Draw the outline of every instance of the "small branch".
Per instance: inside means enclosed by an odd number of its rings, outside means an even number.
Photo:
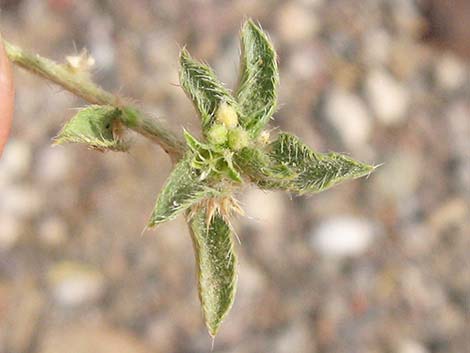
[[[129,128],[145,136],[158,144],[169,154],[173,161],[180,159],[185,149],[185,145],[182,140],[171,131],[158,122],[146,116],[136,108],[128,106],[123,107],[120,99],[112,93],[106,91],[94,83],[84,75],[78,75],[68,70],[66,66],[57,63],[51,60],[38,55],[29,53],[18,47],[6,41],[3,41],[7,55],[13,63],[25,69],[58,85],[92,104],[107,105],[115,106],[123,109],[125,113],[123,119],[123,123]]]

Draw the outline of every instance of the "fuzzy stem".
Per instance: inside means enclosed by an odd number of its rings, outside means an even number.
[[[115,106],[123,109],[125,113],[123,119],[123,123],[129,128],[143,135],[158,144],[169,154],[173,161],[180,159],[183,154],[185,149],[185,145],[182,140],[171,131],[158,122],[146,116],[136,108],[128,106],[123,107],[120,99],[112,93],[106,91],[94,83],[84,75],[78,75],[72,72],[65,67],[51,60],[38,55],[29,53],[18,47],[4,40],[3,43],[5,47],[8,58],[15,64],[47,80],[51,81],[92,104],[107,105]]]

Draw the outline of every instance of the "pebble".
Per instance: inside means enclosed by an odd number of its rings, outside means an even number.
[[[87,38],[89,42],[89,46],[93,57],[96,61],[96,67],[101,69],[112,70],[116,62],[116,56],[113,38],[113,23],[110,17],[104,16],[100,17],[99,16],[90,18],[90,25],[86,27],[90,29],[87,34]]]
[[[53,291],[53,295],[58,302],[65,306],[74,306],[89,302],[97,301],[104,293],[105,288],[103,275],[96,270],[88,266],[79,263],[63,261],[57,264],[52,267],[48,274],[49,283]]]
[[[0,160],[0,186],[3,184],[7,184],[20,178],[26,175],[30,168],[32,156],[30,145],[20,140],[12,138],[7,144]]]
[[[404,341],[399,344],[398,353],[427,353],[429,352],[422,344],[412,340],[408,340]]]
[[[276,340],[275,347],[276,347],[274,352],[279,353],[304,352],[309,352],[313,353],[316,352],[315,346],[312,346],[312,342],[310,342],[310,328],[308,322],[294,322],[289,324],[287,328],[279,334]]]
[[[402,149],[404,150],[399,150],[385,160],[382,166],[378,168],[373,179],[373,186],[378,194],[392,200],[399,201],[412,196],[419,185],[422,177],[422,164],[420,156],[412,152],[413,151]]]
[[[384,70],[376,69],[370,72],[366,79],[366,92],[369,103],[379,121],[386,126],[394,126],[403,123],[406,118],[409,105],[409,94],[405,86],[399,82]]]
[[[319,48],[313,47],[308,48],[303,48],[299,50],[294,51],[288,59],[288,63],[289,71],[297,81],[306,80],[310,80],[313,78],[318,78],[326,74],[326,60],[323,54]]]
[[[294,2],[287,2],[279,8],[276,19],[277,23],[276,27],[282,40],[288,43],[293,44],[305,42],[315,34],[320,28],[320,23],[315,12],[300,5]]]
[[[12,185],[2,191],[2,195],[0,199],[0,211],[4,211],[5,213],[15,217],[23,218],[32,216],[41,210],[44,200],[42,197],[40,192],[29,185]]]
[[[369,139],[372,131],[371,120],[365,104],[360,97],[342,89],[334,89],[327,95],[324,114],[327,119],[337,131],[345,144],[349,147],[353,148],[360,147],[366,143]]]
[[[461,60],[456,56],[450,53],[445,53],[440,58],[438,62],[435,67],[435,73],[437,82],[439,86],[443,89],[447,91],[451,91],[455,90],[459,88],[467,81],[468,77],[468,73],[467,68]]]
[[[39,237],[43,243],[49,246],[54,247],[58,246],[62,244],[66,241],[67,237],[67,226],[65,222],[61,218],[57,216],[50,216],[40,221],[38,228],[38,233]]]
[[[21,222],[17,218],[11,217],[7,215],[0,215],[0,223],[1,227],[0,236],[0,250],[8,250],[12,248],[17,242],[20,236],[22,229]]]
[[[363,54],[365,61],[369,64],[384,64],[389,59],[390,53],[391,37],[385,29],[379,28],[375,28],[365,34],[364,39]]]
[[[263,191],[259,189],[252,188],[243,195],[242,206],[249,222],[258,225],[263,223],[278,224],[282,219],[284,209],[283,196],[279,193]]]
[[[348,215],[338,216],[325,220],[312,230],[310,238],[310,243],[313,248],[325,256],[338,257],[358,256],[364,253],[370,246],[374,239],[375,233],[373,225],[368,220]]]
[[[53,147],[47,146],[39,153],[38,158],[36,174],[39,180],[45,183],[54,184],[65,179],[65,178],[70,170],[72,157],[67,149],[61,146]]]

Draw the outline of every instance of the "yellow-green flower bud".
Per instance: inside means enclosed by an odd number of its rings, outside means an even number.
[[[249,137],[247,131],[239,127],[236,128],[228,131],[228,142],[230,149],[235,150],[239,150],[247,146],[248,146],[249,141]]]
[[[261,132],[257,139],[258,142],[264,145],[268,144],[270,139],[270,134],[267,130]]]
[[[217,145],[221,145],[227,142],[228,136],[228,131],[225,125],[221,124],[214,124],[209,130],[207,133],[207,138],[210,143]]]
[[[229,129],[235,128],[238,124],[238,117],[236,112],[234,108],[229,105],[225,102],[221,102],[217,110],[216,115],[216,121],[224,125]]]

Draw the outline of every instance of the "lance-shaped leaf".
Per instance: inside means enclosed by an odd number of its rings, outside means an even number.
[[[207,180],[201,180],[201,171],[192,167],[193,153],[188,153],[175,167],[168,178],[166,183],[161,191],[149,221],[148,227],[152,227],[175,218],[179,214],[186,210],[193,205],[208,197],[215,196],[219,193],[217,190],[208,185]]]
[[[122,141],[117,135],[121,123],[119,119],[121,113],[120,109],[110,106],[102,106],[92,105],[80,110],[71,120],[66,123],[58,135],[54,140],[54,144],[71,143],[83,143],[88,145],[92,148],[100,150],[106,150],[123,151],[128,149],[128,144]]]
[[[291,168],[277,161],[267,153],[258,148],[245,147],[234,155],[234,160],[237,167],[240,170],[254,183],[263,189],[287,189],[292,180],[298,176],[298,173],[294,172]]]
[[[208,66],[197,61],[192,58],[186,49],[182,49],[180,56],[180,70],[179,75],[180,79],[180,83],[185,92],[192,101],[201,119],[204,135],[214,122],[217,110],[220,104],[224,102],[235,109],[236,103],[230,93],[216,77],[212,69]]]
[[[236,257],[234,251],[233,237],[230,226],[216,210],[210,219],[210,224],[208,224],[208,209],[205,207],[200,207],[188,215],[188,222],[194,246],[196,257],[197,276],[199,293],[201,303],[205,322],[211,336],[214,337],[217,333],[220,325],[232,306],[235,297],[237,276],[236,269]]]
[[[270,156],[278,162],[283,164],[299,174],[288,183],[286,189],[300,194],[320,192],[341,182],[349,179],[353,179],[368,175],[376,168],[370,165],[359,162],[345,155],[333,152],[324,154],[313,151],[310,147],[306,145],[295,136],[283,132],[270,146],[271,149]]]
[[[241,123],[250,133],[252,137],[256,137],[266,125],[275,111],[277,102],[277,90],[279,82],[279,78],[276,54],[274,49],[267,36],[253,21],[249,20],[244,23],[241,34],[241,47],[242,51],[241,56],[240,81],[236,96],[239,106]]]

